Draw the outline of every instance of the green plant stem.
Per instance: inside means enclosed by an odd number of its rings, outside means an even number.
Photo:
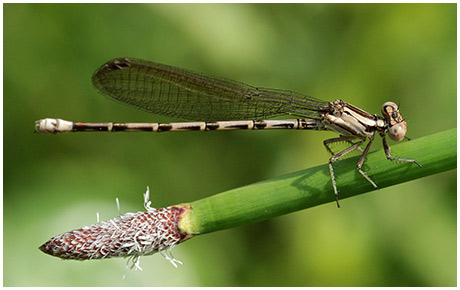
[[[334,201],[335,197],[332,187],[328,165],[326,164],[280,177],[256,183],[224,192],[213,196],[189,203],[192,209],[184,215],[179,224],[180,230],[188,234],[202,234],[257,222],[295,211]],[[363,170],[382,188],[442,172],[456,168],[456,159],[457,151],[456,138],[457,132],[456,128],[392,146],[392,158],[411,158],[422,164],[422,169],[413,163],[397,162],[389,162],[382,149],[368,154]],[[333,163],[335,171],[340,200],[346,198],[371,191],[379,192],[355,169],[359,156]]]

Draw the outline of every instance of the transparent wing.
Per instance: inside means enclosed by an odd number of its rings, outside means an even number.
[[[100,93],[113,99],[151,113],[180,118],[186,120],[214,121],[225,120],[252,119],[263,119],[286,115],[314,118],[319,117],[319,109],[326,107],[329,103],[303,94],[285,90],[258,88],[239,82],[223,78],[210,76],[180,68],[133,58],[118,58],[110,61],[101,66],[92,76],[92,80],[95,87]]]

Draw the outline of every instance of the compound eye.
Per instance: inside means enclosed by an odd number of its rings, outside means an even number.
[[[383,104],[382,109],[382,113],[388,124],[390,128],[391,127],[399,123],[404,122],[403,118],[399,112],[398,106],[395,103],[391,102],[387,102]]]
[[[391,126],[388,130],[388,134],[390,138],[391,139],[395,141],[400,141],[404,138],[407,131],[407,126],[405,121],[404,121]]]
[[[398,110],[398,106],[393,102],[385,102],[382,106],[382,114],[383,114],[385,118],[394,118],[396,115],[396,118],[399,114]]]

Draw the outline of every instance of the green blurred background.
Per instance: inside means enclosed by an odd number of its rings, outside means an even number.
[[[117,216],[115,197],[120,199],[122,212],[143,210],[142,192],[150,185],[152,206],[159,207],[195,200],[237,187],[325,163],[329,159],[321,140],[336,136],[328,132],[272,131],[244,132],[124,133],[112,134],[96,133],[47,136],[34,134],[34,121],[48,116],[78,121],[160,122],[174,119],[149,114],[110,101],[94,92],[90,79],[94,70],[109,59],[125,56],[137,57],[238,80],[257,86],[290,89],[328,100],[341,98],[372,113],[379,113],[381,104],[390,99],[399,104],[409,126],[408,136],[415,138],[456,127],[456,4],[298,4],[294,5],[240,4],[142,4],[138,5],[30,4],[4,4],[4,252],[3,277],[5,286],[456,286],[456,172],[452,171],[341,201],[341,210],[332,203],[247,226],[196,237],[173,249],[174,256],[185,264],[176,269],[159,255],[140,258],[144,272],[130,271],[123,281],[126,259],[94,261],[65,261],[43,254],[37,248],[52,236],[95,222],[97,211],[103,220]],[[378,139],[372,150],[382,149]]]

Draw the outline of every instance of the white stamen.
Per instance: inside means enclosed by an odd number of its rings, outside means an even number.
[[[147,189],[145,193],[144,194],[144,208],[148,211],[154,210],[154,208],[150,207],[151,201],[149,199],[149,188],[147,185]]]
[[[118,212],[118,216],[121,216],[121,213],[119,200],[117,197],[116,199],[117,208]]]

